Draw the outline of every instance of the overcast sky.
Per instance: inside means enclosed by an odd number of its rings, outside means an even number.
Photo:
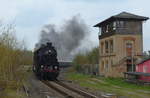
[[[25,40],[26,43],[28,47],[28,49],[33,49],[36,42],[38,41],[39,37],[39,33],[42,26],[46,24],[53,24],[60,25],[66,20],[71,18],[72,16],[80,14],[80,15],[84,20],[89,27],[91,34],[89,35],[89,39],[92,40],[94,45],[98,45],[98,29],[92,26],[103,20],[113,15],[115,15],[123,11],[129,12],[135,14],[150,17],[150,0],[0,0],[0,19],[6,22],[10,22],[14,21],[16,25],[16,34],[19,40]],[[149,50],[150,48],[149,40],[150,36],[150,20],[148,20],[144,25],[143,29],[144,31],[144,50]]]

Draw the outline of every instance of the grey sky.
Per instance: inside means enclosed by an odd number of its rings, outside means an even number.
[[[150,0],[0,0],[1,1],[0,6],[0,10],[1,16],[0,14],[0,19],[6,22],[8,22],[15,21],[17,32],[16,34],[19,40],[25,40],[29,49],[33,49],[36,42],[38,41],[39,37],[39,33],[42,26],[49,23],[59,25],[63,24],[65,20],[69,19],[73,16],[78,14],[82,15],[81,16],[85,21],[89,28],[91,32],[90,36],[89,34],[89,39],[92,40],[94,45],[98,45],[98,36],[97,38],[98,33],[98,29],[93,27],[92,26],[105,19],[111,16],[119,13],[123,11],[129,12],[132,13],[139,15],[150,17],[150,11],[149,13],[150,5]],[[144,50],[146,50],[150,49],[149,41],[150,35],[150,20],[148,20],[144,25]]]

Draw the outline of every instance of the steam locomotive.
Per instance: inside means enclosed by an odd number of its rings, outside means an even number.
[[[37,77],[41,80],[53,80],[57,79],[57,78],[59,74],[59,64],[57,58],[57,53],[55,49],[52,45],[53,44],[49,42],[45,45],[41,45],[41,47],[37,49],[36,48],[34,52],[33,63],[33,71]]]

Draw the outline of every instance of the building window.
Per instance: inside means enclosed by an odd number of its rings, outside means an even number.
[[[107,73],[109,69],[108,60],[106,60],[105,66],[105,70]]]
[[[113,40],[110,40],[110,53],[113,53]]]
[[[99,28],[98,36],[99,34],[100,36],[102,32],[102,28]]]
[[[111,60],[111,67],[113,64],[113,60]]]
[[[105,41],[105,53],[108,53],[108,41]]]
[[[120,27],[124,27],[124,21],[120,21]]]
[[[104,44],[105,43],[101,42],[101,54],[103,54],[104,48]]]
[[[125,28],[125,21],[117,21],[117,26],[120,28]]]
[[[103,72],[104,68],[104,61],[101,62],[102,66],[101,64],[101,69]]]
[[[126,55],[128,56],[132,56],[133,48],[133,47],[132,43],[126,43]]]
[[[116,22],[113,22],[113,30],[116,30]]]
[[[109,30],[109,25],[106,25],[106,32],[110,31]]]
[[[146,64],[143,68],[143,72],[146,73],[147,73],[148,68],[147,68]]]
[[[138,73],[138,66],[136,66],[136,70]]]
[[[132,43],[128,43],[126,44],[126,48],[127,48],[131,49],[132,47]]]
[[[102,27],[101,28],[101,32],[104,33],[106,32],[106,27],[104,26]]]

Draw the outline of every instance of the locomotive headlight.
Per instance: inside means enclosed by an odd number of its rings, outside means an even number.
[[[53,51],[49,50],[48,52],[51,53]]]
[[[54,69],[57,69],[59,67],[55,66],[54,65]]]
[[[41,68],[44,68],[43,64],[42,66],[41,64]]]

